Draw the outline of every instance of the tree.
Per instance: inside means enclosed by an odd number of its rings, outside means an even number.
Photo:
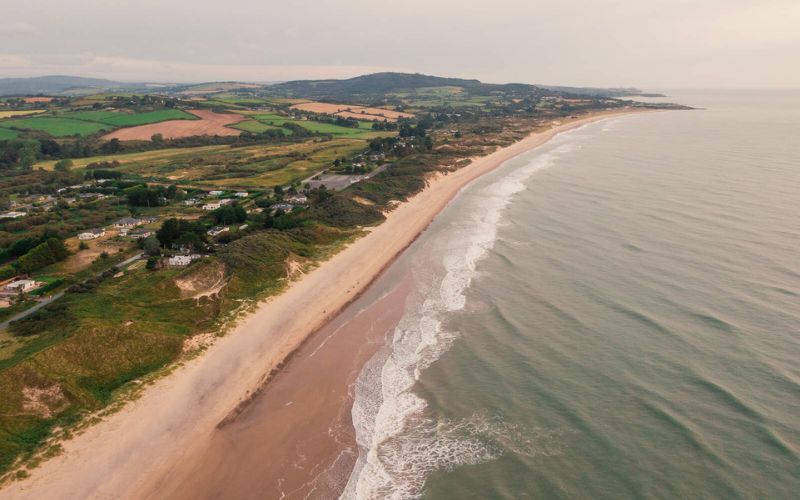
[[[162,146],[164,143],[164,138],[162,134],[160,133],[156,133],[151,136],[151,142],[156,146]]]
[[[79,246],[78,245],[79,250],[85,250],[89,248],[88,244],[84,241],[80,241]]]
[[[156,267],[158,263],[158,257],[154,256],[150,256],[152,257],[149,257],[146,264],[146,268],[149,270],[154,270]]]
[[[158,238],[154,235],[150,235],[142,241],[142,247],[145,253],[150,256],[158,256],[161,254],[160,247],[160,243]]]
[[[62,159],[55,163],[54,170],[58,172],[68,172],[73,165],[72,159]]]

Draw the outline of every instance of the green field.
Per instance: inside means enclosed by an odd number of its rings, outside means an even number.
[[[44,132],[54,137],[87,136],[114,128],[111,125],[68,118],[52,117],[36,117],[32,118],[11,119],[3,122],[3,127],[11,127],[24,130],[32,130]]]
[[[278,130],[282,131],[285,135],[289,135],[292,133],[289,130],[278,126],[268,125],[264,123],[254,120],[247,120],[231,126],[237,129],[253,133],[260,133],[264,132],[268,130]]]
[[[134,114],[117,113],[117,116],[109,118],[103,120],[104,123],[120,127],[136,126],[170,120],[198,120],[196,116],[178,109],[165,109],[156,111]]]
[[[18,132],[11,130],[3,128],[0,128],[0,140],[8,140],[16,138],[18,136]]]
[[[359,121],[359,128],[344,127],[332,124],[312,121],[308,120],[296,120],[274,114],[256,114],[250,116],[254,119],[266,125],[281,126],[286,123],[293,123],[315,133],[345,136],[360,136],[368,132],[372,133],[371,124],[368,124],[369,129]]]
[[[197,120],[196,116],[177,109],[165,109],[154,111],[134,114],[121,112],[109,111],[81,111],[64,114],[64,117],[88,121],[97,122],[118,127],[124,127],[141,125],[170,120]]]

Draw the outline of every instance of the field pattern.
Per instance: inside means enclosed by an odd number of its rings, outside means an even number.
[[[150,140],[153,135],[160,134],[167,139],[206,135],[231,136],[239,135],[242,131],[227,127],[246,119],[243,115],[228,113],[217,113],[207,110],[194,110],[190,113],[200,119],[193,120],[171,120],[120,129],[104,136],[104,140],[116,138],[122,141],[140,140],[138,141]]]
[[[15,110],[13,111],[0,111],[0,119],[9,118],[19,116],[24,116],[43,113],[47,110]]]

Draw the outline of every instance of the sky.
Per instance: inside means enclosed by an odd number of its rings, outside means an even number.
[[[800,87],[800,0],[233,0],[215,1],[179,0],[0,0],[0,78],[56,74],[95,77],[126,81],[184,82],[237,80],[262,82],[295,79],[342,78],[380,71],[398,71],[480,79],[489,82],[515,82],[597,87],[686,88]]]

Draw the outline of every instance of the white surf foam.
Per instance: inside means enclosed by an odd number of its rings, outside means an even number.
[[[525,189],[524,182],[536,172],[552,165],[557,157],[576,147],[560,139],[550,151],[539,154],[486,187],[465,192],[463,196],[473,197],[452,225],[436,236],[444,246],[443,273],[420,286],[420,301],[408,309],[395,330],[391,343],[370,361],[359,376],[352,414],[360,454],[342,497],[347,499],[414,498],[420,496],[426,479],[432,471],[485,462],[508,452],[529,454],[542,452],[551,453],[554,446],[545,443],[553,436],[533,431],[524,434],[499,420],[479,414],[470,419],[456,422],[432,420],[423,414],[427,403],[412,391],[421,373],[442,355],[457,337],[457,333],[443,330],[442,325],[447,314],[465,308],[465,293],[476,273],[476,265],[494,245],[503,213],[513,195]]]

